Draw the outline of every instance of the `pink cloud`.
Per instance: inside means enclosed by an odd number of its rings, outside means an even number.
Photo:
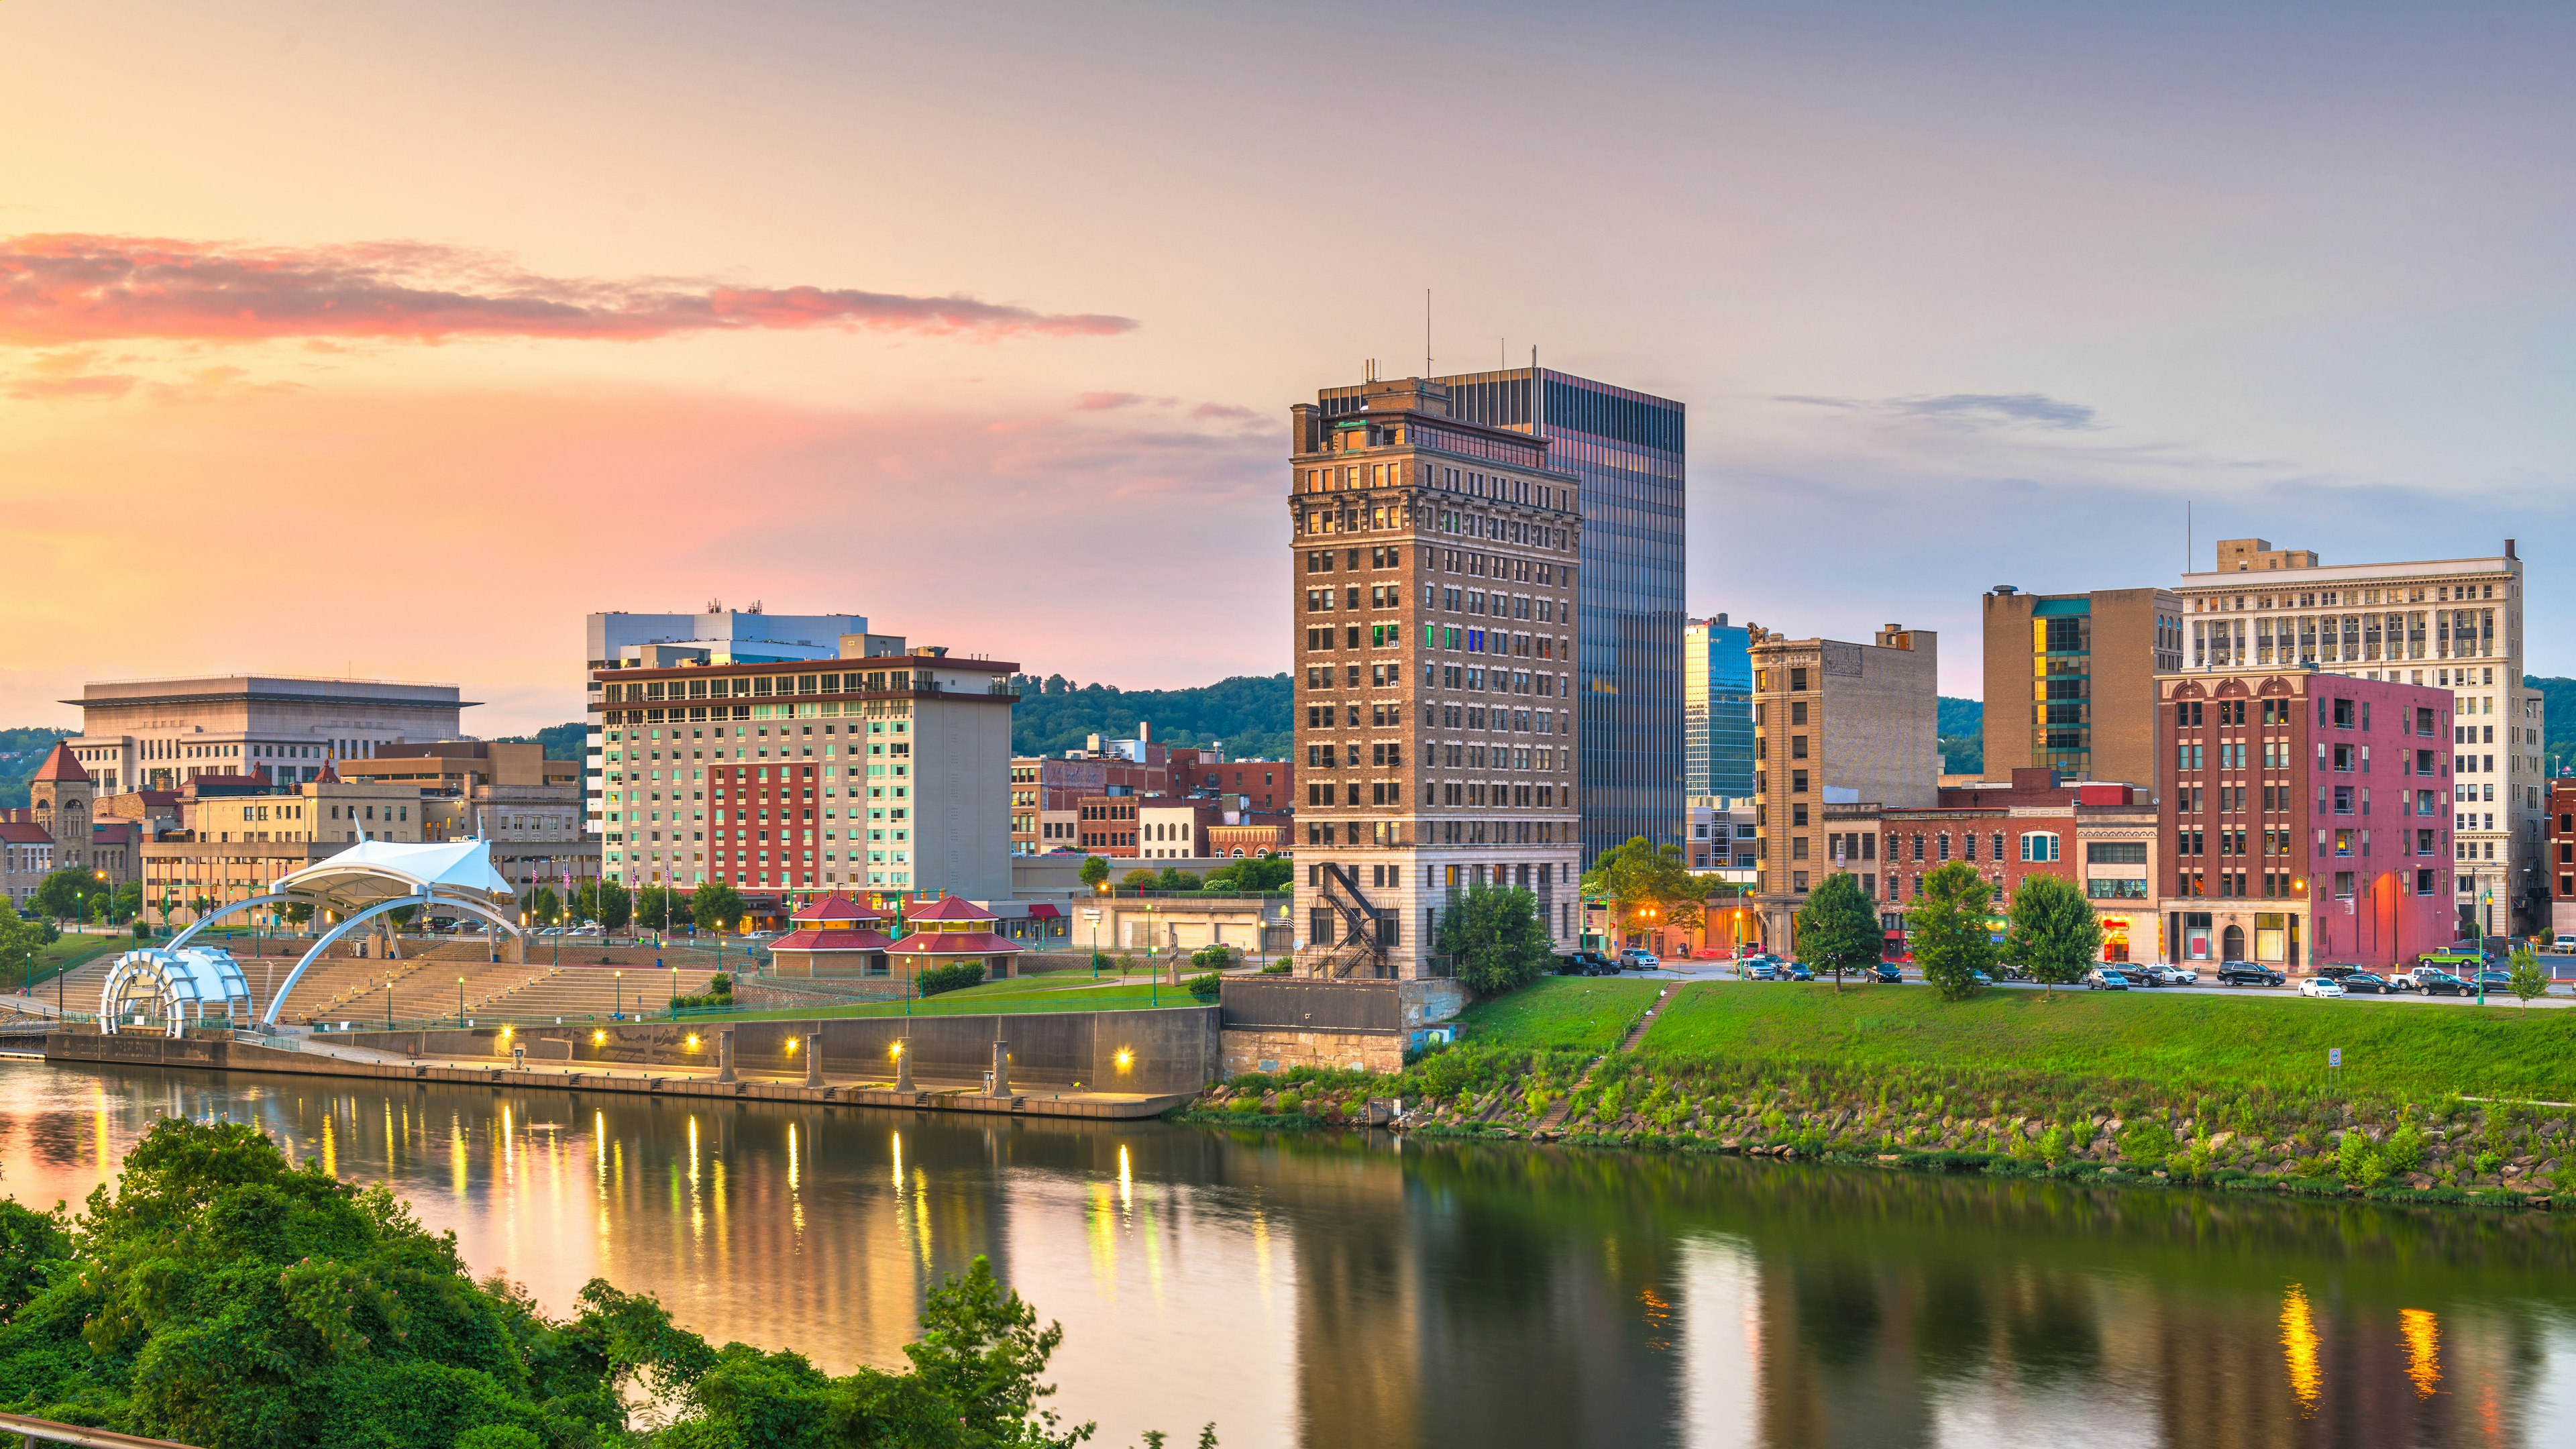
[[[597,280],[548,277],[515,269],[489,253],[411,243],[378,243],[298,248],[251,248],[177,240],[75,235],[31,235],[0,241],[0,342],[37,345],[130,338],[242,341],[334,338],[432,342],[464,336],[637,341],[700,332],[837,327],[940,335],[1073,337],[1117,334],[1138,325],[1129,318],[1097,314],[1052,314],[960,296],[923,297],[811,286],[753,288],[666,279]]]
[[[1130,392],[1085,392],[1077,398],[1074,405],[1076,411],[1105,411],[1134,406],[1147,400],[1142,395]]]

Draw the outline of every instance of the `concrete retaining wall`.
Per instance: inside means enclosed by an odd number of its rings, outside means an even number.
[[[915,1081],[922,1086],[981,1084],[996,1039],[1009,1042],[1012,1082],[1017,1089],[1087,1090],[1163,1094],[1194,1092],[1219,1079],[1221,1051],[1217,1007],[1166,1010],[780,1020],[725,1023],[601,1023],[578,1026],[515,1028],[505,1041],[498,1028],[349,1033],[331,1038],[402,1055],[510,1059],[512,1046],[525,1046],[530,1064],[597,1063],[635,1068],[715,1066],[719,1030],[733,1031],[735,1068],[742,1072],[804,1074],[804,1037],[820,1032],[824,1074],[837,1077],[890,1078],[893,1042],[909,1037]],[[1124,1073],[1115,1060],[1122,1049],[1131,1055]]]
[[[1260,1029],[1225,1029],[1222,1034],[1222,1065],[1227,1078],[1249,1072],[1276,1072],[1305,1067],[1339,1070],[1357,1068],[1383,1073],[1401,1071],[1408,1033],[1363,1031],[1345,1032]]]

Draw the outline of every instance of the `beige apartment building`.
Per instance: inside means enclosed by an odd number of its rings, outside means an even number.
[[[941,890],[976,901],[1010,898],[1010,662],[951,656],[933,645],[892,656],[867,656],[871,636],[850,635],[842,659],[793,663],[622,668],[601,672],[599,703],[604,761],[603,870],[628,886],[726,881],[746,893],[809,900],[833,889],[884,893]]]
[[[280,784],[317,779],[326,761],[371,757],[388,744],[454,739],[461,733],[461,711],[477,702],[463,701],[456,686],[277,675],[237,675],[85,684],[81,698],[63,701],[83,710],[83,732],[69,743],[102,794],[173,788],[198,775],[266,775]]]
[[[1868,645],[1818,638],[1792,640],[1753,625],[1749,654],[1754,677],[1756,874],[1754,902],[1765,944],[1779,950],[1793,944],[1795,915],[1814,885],[1837,868],[1829,844],[1826,807],[1864,805],[1893,809],[1933,807],[1939,800],[1936,633],[1889,624]]]
[[[2073,594],[2029,594],[2007,585],[1983,595],[1983,779],[2008,782],[2016,769],[2046,766],[2062,779],[2154,782],[2158,777],[2155,676],[2182,668],[2183,602],[2173,591],[2148,587]]]
[[[2177,589],[2188,625],[2184,670],[2196,672],[2292,667],[2448,689],[2454,695],[2452,893],[2463,931],[2474,921],[2489,934],[2540,929],[2548,922],[2542,698],[2524,685],[2523,566],[2512,539],[2498,556],[2328,566],[2311,550],[2276,549],[2265,539],[2220,540],[2213,572],[2185,575]]]
[[[1438,915],[1453,894],[1480,882],[1529,888],[1562,950],[1575,942],[1581,844],[1573,651],[1581,527],[1575,475],[1550,463],[1548,438],[1460,418],[1446,385],[1415,378],[1365,383],[1357,405],[1328,417],[1319,404],[1293,407],[1289,515],[1294,604],[1299,805],[1295,910],[1300,965],[1309,976],[1419,979],[1446,971],[1435,950]]]

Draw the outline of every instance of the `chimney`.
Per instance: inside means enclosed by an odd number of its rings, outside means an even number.
[[[1138,727],[1138,733],[1137,737],[1140,742],[1150,743],[1152,738],[1150,721],[1140,720]]]

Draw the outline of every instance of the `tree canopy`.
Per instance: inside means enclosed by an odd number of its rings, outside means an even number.
[[[737,889],[729,883],[718,881],[700,885],[691,897],[691,918],[700,929],[719,932],[732,929],[743,920],[747,912],[747,904]]]
[[[1543,974],[1553,961],[1553,943],[1532,892],[1524,888],[1473,884],[1441,911],[1435,943],[1437,951],[1452,958],[1456,979],[1481,996],[1495,996],[1514,990]]]
[[[1109,878],[1110,868],[1105,858],[1097,856],[1088,856],[1079,869],[1079,878],[1085,885],[1096,889]]]
[[[2099,922],[2084,895],[2071,883],[2055,876],[2033,876],[2022,881],[2012,900],[2005,954],[2053,992],[2054,986],[2080,981],[2100,953],[2102,938]]]
[[[1910,944],[1926,978],[1945,1000],[1961,1000],[1980,990],[1974,973],[1989,970],[1997,959],[1985,919],[1992,902],[1992,889],[1973,867],[1959,860],[1938,866],[1924,878],[1921,895],[1907,911]]]
[[[983,1257],[929,1293],[907,1371],[825,1375],[800,1355],[734,1343],[718,1348],[674,1324],[656,1299],[592,1280],[569,1319],[550,1319],[524,1290],[497,1278],[474,1282],[450,1234],[429,1234],[386,1186],[353,1187],[309,1164],[299,1171],[253,1126],[164,1119],[126,1157],[116,1192],[93,1191],[77,1224],[0,1200],[0,1404],[9,1411],[220,1449],[612,1449],[1037,1449],[1083,1442],[1091,1425],[1066,1426],[1043,1404],[1053,1390],[1040,1381],[1063,1333],[996,1279]]]
[[[1282,890],[1290,887],[1294,877],[1294,863],[1285,857],[1240,859],[1209,873],[1202,884],[1210,891],[1261,892]]]
[[[1798,914],[1797,955],[1810,968],[1831,970],[1838,988],[1845,972],[1865,969],[1875,964],[1882,955],[1883,932],[1873,900],[1863,893],[1856,877],[1847,871],[1831,872],[1810,894]]]
[[[1684,864],[1680,847],[1673,843],[1656,844],[1641,836],[1601,854],[1592,870],[1581,876],[1581,889],[1586,897],[1610,901],[1614,915],[1613,934],[1623,930],[1631,918],[1649,913],[1656,924],[1687,928],[1699,923],[1710,884],[1692,876]]]
[[[87,919],[90,913],[90,898],[94,895],[104,895],[107,889],[89,869],[74,866],[54,870],[46,876],[28,898],[27,904],[34,914],[57,921]]]

